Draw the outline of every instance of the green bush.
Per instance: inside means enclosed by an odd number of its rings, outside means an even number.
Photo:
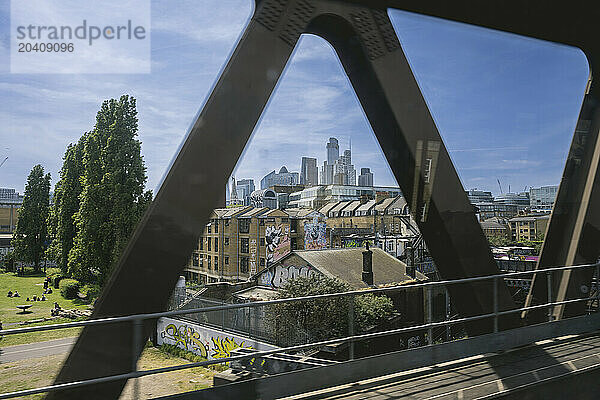
[[[64,298],[69,299],[73,299],[77,297],[80,287],[79,281],[72,279],[61,279],[59,285],[61,294]]]
[[[85,284],[81,289],[80,291],[83,296],[88,300],[90,300],[96,298],[100,295],[101,289],[100,285],[94,284]]]
[[[50,277],[51,278],[54,276],[58,275],[62,275],[62,272],[60,268],[47,268],[46,271],[46,277]]]

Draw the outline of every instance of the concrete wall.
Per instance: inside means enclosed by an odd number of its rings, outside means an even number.
[[[275,349],[275,346],[261,342],[236,334],[221,331],[198,324],[171,318],[160,318],[157,323],[157,342],[159,345],[164,344],[172,344],[208,359],[216,359],[229,357],[231,351],[241,347],[258,350],[266,350]]]

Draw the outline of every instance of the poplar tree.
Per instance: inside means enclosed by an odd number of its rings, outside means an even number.
[[[82,190],[81,179],[84,171],[83,158],[85,142],[88,134],[84,134],[75,145],[71,144],[68,147],[63,158],[63,164],[59,174],[61,175],[55,187],[53,199],[53,203],[50,210],[48,226],[49,234],[51,238],[51,245],[47,251],[48,257],[57,263],[65,275],[67,275],[68,256],[70,251],[73,246],[73,242],[76,235],[76,229],[75,216],[79,209],[79,200]]]
[[[151,200],[151,191],[143,191],[147,180],[146,170],[141,153],[141,143],[136,139],[138,131],[138,123],[135,98],[124,95],[120,98],[104,101],[97,115],[95,127],[87,136],[84,147],[83,162],[82,190],[80,197],[79,209],[75,216],[77,232],[74,241],[74,247],[69,251],[68,270],[71,276],[84,281],[104,284],[118,260],[137,223]]]
[[[19,211],[19,216],[12,243],[16,259],[25,262],[34,264],[35,272],[40,272],[40,262],[45,250],[47,242],[47,223],[49,204],[50,174],[44,175],[44,170],[42,166],[38,164],[33,167],[27,179],[24,196],[23,203]]]

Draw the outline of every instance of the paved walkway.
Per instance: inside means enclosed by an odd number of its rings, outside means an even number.
[[[394,374],[290,397],[290,399],[357,399],[379,400],[388,399],[473,399],[492,396],[509,389],[515,389],[547,380],[600,367],[600,336],[594,335],[586,337],[569,337],[540,343],[535,346],[529,346],[492,356],[472,358],[435,367],[431,367]]]
[[[71,337],[42,342],[20,345],[4,347],[0,347],[0,364],[8,363],[25,359],[41,357],[52,355],[65,353],[69,351],[77,339],[76,337]]]

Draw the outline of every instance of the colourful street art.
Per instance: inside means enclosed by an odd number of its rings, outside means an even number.
[[[159,339],[157,343],[162,344],[164,343],[174,345],[208,359],[212,359],[225,358],[231,356],[232,351],[239,348],[254,349],[255,347],[246,340],[230,335],[223,335],[217,331],[197,325],[191,325],[177,322],[176,323],[162,322],[158,324]]]
[[[299,277],[309,277],[317,273],[315,269],[310,266],[303,266],[299,267],[291,265],[276,265],[273,270],[266,270],[259,275],[258,280],[259,285],[268,286],[276,288],[280,288],[289,280]]]
[[[162,339],[172,340],[175,343],[170,343],[183,349],[194,353],[203,357],[208,357],[207,347],[201,340],[200,334],[193,328],[183,324],[178,327],[174,324],[169,324],[160,334]]]
[[[265,234],[267,262],[272,263],[280,259],[291,251],[291,244],[289,235],[290,231],[290,226],[287,224],[282,224],[278,226],[267,226],[265,230]]]
[[[357,248],[364,247],[365,245],[365,240],[363,239],[344,239],[343,242],[343,247],[346,248]],[[369,245],[372,246],[373,244],[371,240],[369,240]]]
[[[231,351],[232,351],[238,348],[242,348],[253,349],[253,346],[244,346],[244,341],[237,343],[233,337],[229,338],[227,337],[223,338],[217,337],[212,337],[213,347],[211,356],[217,359],[222,358],[226,358],[231,356]]]
[[[314,250],[326,248],[327,244],[326,241],[326,223],[318,223],[315,222],[311,223],[304,223],[304,229],[305,233],[304,240],[305,243],[304,248],[306,250]]]

